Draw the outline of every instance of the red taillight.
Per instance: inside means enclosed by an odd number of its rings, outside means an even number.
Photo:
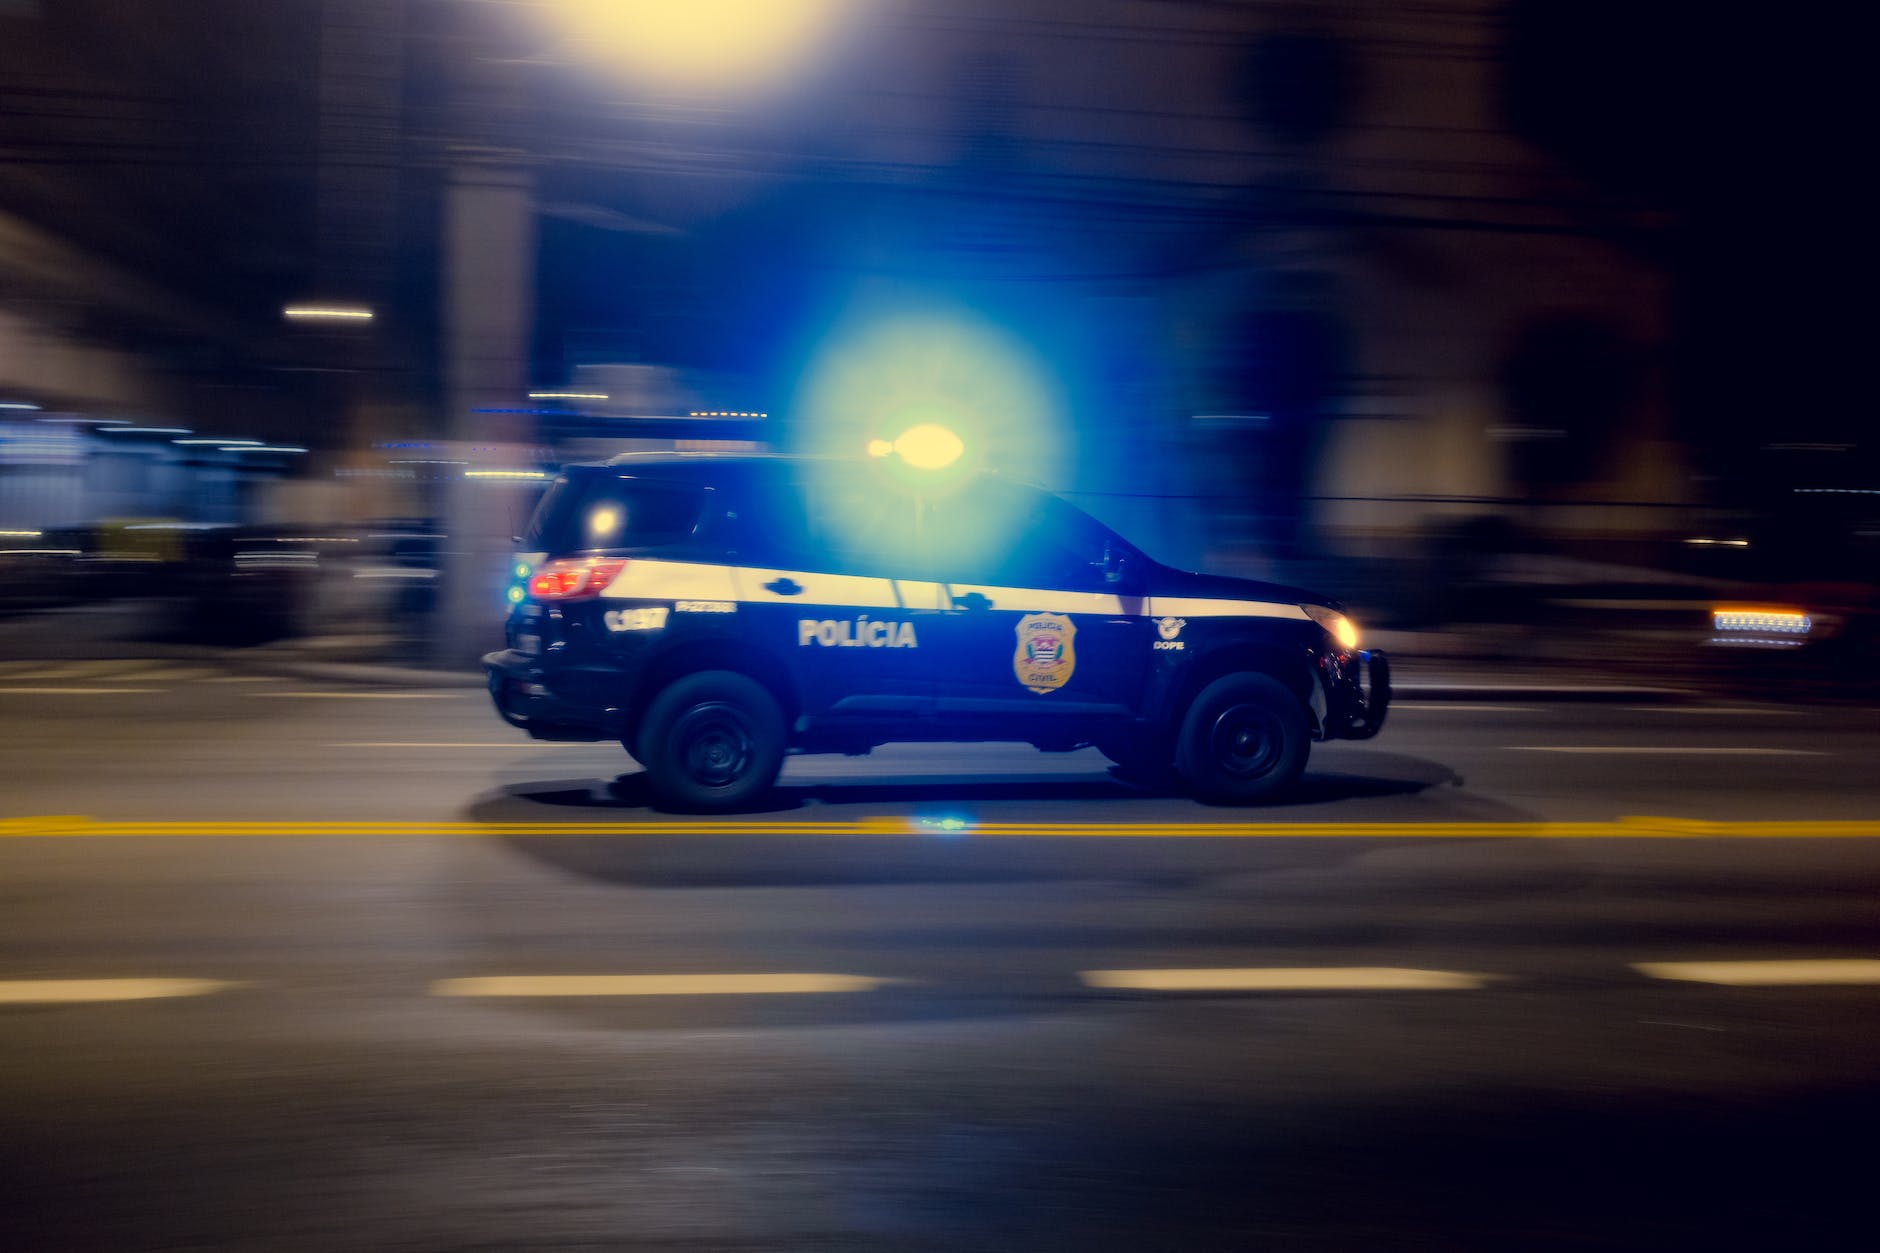
[[[530,580],[529,591],[536,599],[564,601],[595,597],[611,583],[628,562],[626,558],[591,558],[587,559],[559,559],[547,562],[537,570]]]

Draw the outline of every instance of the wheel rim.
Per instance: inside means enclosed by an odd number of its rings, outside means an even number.
[[[687,710],[675,727],[674,738],[680,763],[688,777],[700,785],[717,788],[735,784],[747,774],[756,755],[756,741],[742,713],[730,705],[714,702],[699,705]]]
[[[1273,770],[1283,754],[1284,729],[1279,718],[1271,711],[1257,704],[1236,704],[1220,712],[1211,727],[1209,740],[1212,758],[1219,769],[1230,777],[1243,780],[1263,777]]]

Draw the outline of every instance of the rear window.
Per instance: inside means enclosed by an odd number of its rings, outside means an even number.
[[[525,550],[558,554],[595,550],[655,547],[677,543],[692,535],[699,522],[705,493],[702,487],[602,474],[567,475],[555,481],[539,505],[523,543]]]

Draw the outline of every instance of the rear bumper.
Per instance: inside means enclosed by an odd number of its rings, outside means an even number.
[[[535,657],[512,649],[487,654],[482,658],[491,699],[500,718],[540,740],[594,742],[619,738],[617,711],[575,703],[556,694]]]
[[[1388,656],[1381,650],[1368,650],[1355,653],[1349,663],[1337,665],[1332,658],[1325,658],[1321,673],[1326,705],[1321,738],[1361,740],[1374,737],[1383,727],[1392,698],[1391,673]]]

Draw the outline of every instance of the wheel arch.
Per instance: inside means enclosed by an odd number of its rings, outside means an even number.
[[[624,739],[630,743],[637,739],[645,713],[660,691],[683,676],[706,671],[722,671],[740,674],[763,685],[777,701],[783,712],[786,729],[793,731],[802,707],[792,673],[780,657],[765,649],[740,645],[735,651],[727,649],[725,640],[693,640],[675,645],[654,657],[642,670],[627,700],[623,723]]]
[[[1315,732],[1319,726],[1312,702],[1313,668],[1311,651],[1299,645],[1245,641],[1225,644],[1197,656],[1176,675],[1166,690],[1156,717],[1158,726],[1172,733],[1201,691],[1217,680],[1231,674],[1246,672],[1261,673],[1278,681],[1299,699]]]

